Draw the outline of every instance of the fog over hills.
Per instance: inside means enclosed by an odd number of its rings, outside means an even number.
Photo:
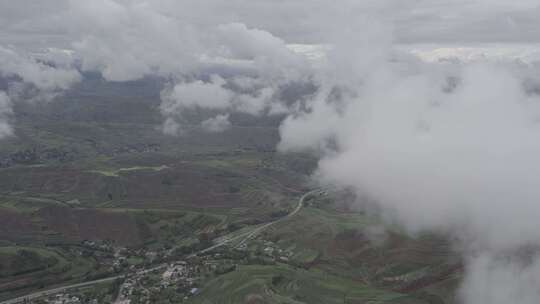
[[[285,170],[258,175],[247,161],[236,163],[251,169],[239,172],[211,171],[212,176],[256,176],[260,180],[270,177],[281,182],[266,190],[274,207],[283,202],[286,191],[299,189],[300,174],[309,174],[310,186],[346,190],[354,197],[354,207],[380,219],[388,227],[398,227],[414,238],[430,232],[446,236],[463,261],[464,271],[452,303],[479,304],[531,304],[540,302],[540,231],[537,226],[540,213],[540,54],[540,2],[536,0],[504,1],[500,0],[372,1],[278,1],[104,0],[10,1],[0,1],[0,151],[7,176],[17,177],[18,165],[42,165],[42,160],[65,162],[116,157],[127,151],[149,152],[153,168],[157,168],[154,157],[180,158],[212,152],[220,154],[224,149],[285,155],[308,155],[304,161],[292,157]],[[66,191],[62,177],[47,185],[67,200],[78,191],[88,206],[96,207],[102,200],[123,195],[135,205],[158,196],[163,208],[172,206],[175,197],[187,192],[181,203],[191,207],[210,200],[219,206],[251,206],[248,197],[237,194],[237,184],[227,188],[211,178],[173,173],[164,178],[158,169],[152,177],[136,177],[103,187],[104,178],[88,182],[102,185],[97,192],[79,183]],[[205,188],[178,187],[171,190],[167,185],[170,178],[207,181],[212,198],[202,197]],[[174,169],[198,172],[200,162],[185,164],[176,159]],[[9,177],[0,187],[9,192],[17,187]],[[46,177],[68,174],[72,167],[63,173],[35,170]],[[32,181],[28,189],[38,189],[40,181]],[[149,185],[144,191],[134,186],[138,183]],[[125,220],[128,227],[139,224]]]

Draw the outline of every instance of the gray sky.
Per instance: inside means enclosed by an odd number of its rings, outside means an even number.
[[[86,16],[89,20],[102,18],[102,14],[114,13],[114,2],[123,5],[127,3],[144,5],[160,14],[196,25],[208,25],[235,22],[245,23],[249,27],[259,28],[268,31],[290,43],[325,43],[319,32],[337,15],[344,13],[353,18],[360,18],[366,10],[377,11],[379,18],[385,19],[394,25],[395,40],[404,43],[442,42],[447,43],[502,42],[540,42],[540,0],[521,0],[517,1],[497,0],[403,0],[363,1],[283,0],[230,0],[226,1],[212,0],[203,1],[185,0],[178,1],[158,0],[154,1],[124,0],[109,1],[101,0],[92,1],[92,5],[80,5],[83,1],[53,0],[49,1],[31,0],[0,0],[0,43],[28,47],[67,46],[86,30],[80,26],[77,15],[86,12]]]

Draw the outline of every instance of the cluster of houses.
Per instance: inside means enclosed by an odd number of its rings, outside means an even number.
[[[173,263],[169,265],[162,275],[162,280],[161,287],[165,288],[180,281],[187,283],[189,285],[193,285],[194,280],[194,271],[193,267],[190,267],[187,262],[183,261],[179,261]]]
[[[286,264],[294,254],[292,251],[285,249],[280,248],[278,245],[271,241],[265,240],[259,240],[254,244],[258,247],[262,249],[262,253],[266,256],[274,260],[278,260]],[[236,248],[239,250],[246,251],[248,250],[248,246],[245,243]]]
[[[177,261],[167,264],[163,264],[148,270],[127,263],[128,259],[136,257],[146,262],[156,261],[161,258],[166,258],[171,254],[167,252],[158,253],[144,249],[132,249],[114,246],[108,243],[88,241],[84,241],[82,247],[96,252],[102,262],[106,261],[115,270],[126,270],[127,266],[130,270],[127,277],[121,285],[117,296],[113,303],[118,304],[129,304],[135,298],[142,303],[151,303],[153,298],[166,289],[172,289],[184,295],[184,301],[199,292],[198,287],[201,279],[208,275],[220,275],[236,269],[238,261],[226,253],[218,252],[197,257],[193,256],[186,261]],[[243,243],[233,248],[237,250],[254,252],[258,256],[265,256],[274,261],[288,263],[294,254],[290,249],[283,249],[277,244],[271,241],[257,238],[248,243]],[[47,303],[56,304],[75,304],[84,303],[79,297],[60,293],[47,299]]]
[[[82,301],[79,297],[74,295],[70,295],[69,293],[59,293],[46,299],[45,300],[46,303],[53,304],[80,304],[83,302]],[[89,303],[92,304],[98,304],[97,300],[93,300]]]

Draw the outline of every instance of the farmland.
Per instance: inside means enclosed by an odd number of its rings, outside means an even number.
[[[239,250],[247,253],[247,264],[237,267],[235,271],[214,278],[203,285],[202,292],[193,299],[193,303],[417,303],[452,303],[456,300],[447,292],[455,289],[462,270],[460,258],[443,236],[431,235],[408,236],[396,227],[386,226],[384,230],[380,230],[382,223],[377,218],[360,211],[341,212],[337,204],[327,203],[338,198],[316,197],[294,217],[277,225],[271,226]]]
[[[137,299],[150,299],[157,303],[168,303],[173,299],[195,303],[421,303],[452,303],[447,291],[454,289],[462,265],[443,236],[422,235],[412,238],[396,227],[385,225],[379,218],[359,210],[359,203],[340,190],[307,198],[304,207],[295,215],[267,228],[240,243],[229,244],[191,260],[186,258],[223,238],[244,234],[287,215],[296,207],[299,197],[314,187],[309,177],[316,167],[316,155],[305,153],[281,153],[274,150],[279,139],[277,117],[270,116],[255,120],[244,114],[231,115],[232,127],[221,134],[207,133],[194,125],[186,125],[184,134],[177,136],[164,135],[159,128],[161,121],[157,108],[159,100],[157,94],[139,92],[135,84],[118,86],[102,83],[85,82],[65,95],[38,107],[18,103],[16,136],[5,140],[0,152],[0,300],[54,287],[128,274],[179,260],[188,260],[182,269],[187,273],[161,287],[164,280],[159,272],[141,275],[123,286],[139,286],[145,293],[136,295]],[[119,283],[83,287],[77,294],[81,299],[98,298],[109,302],[117,296]],[[167,296],[158,296],[154,288],[165,288]],[[192,112],[194,121],[209,113]],[[199,290],[195,293],[188,292],[195,286]],[[148,82],[150,92],[156,92]]]

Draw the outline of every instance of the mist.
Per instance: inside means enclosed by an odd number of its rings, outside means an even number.
[[[540,232],[537,228],[537,220],[540,215],[540,191],[536,185],[540,180],[538,156],[540,152],[540,96],[526,90],[525,79],[537,73],[536,66],[511,61],[482,59],[427,62],[403,52],[390,43],[392,33],[382,24],[366,35],[365,27],[352,32],[370,36],[369,42],[345,36],[335,39],[325,65],[318,71],[318,93],[306,103],[305,108],[288,116],[280,126],[281,140],[279,147],[282,151],[317,151],[322,155],[315,178],[323,186],[338,186],[352,189],[361,197],[368,197],[379,206],[384,220],[400,226],[413,236],[421,232],[433,232],[451,236],[461,250],[466,262],[466,272],[459,296],[464,303],[535,303],[539,298],[536,284],[540,278],[537,263],[540,254],[536,249],[520,255],[523,250],[540,245]]]
[[[10,123],[10,118],[13,113],[12,106],[10,99],[4,92],[0,91],[0,139],[13,135],[13,129]]]
[[[14,47],[3,47],[0,44],[0,80],[3,80],[5,87],[0,87],[0,139],[14,135],[13,118],[13,102],[46,102],[51,100],[58,96],[78,82],[82,79],[80,72],[74,67],[72,58],[65,54],[60,54],[53,49],[47,53],[45,57],[35,56],[23,50],[18,49]]]

